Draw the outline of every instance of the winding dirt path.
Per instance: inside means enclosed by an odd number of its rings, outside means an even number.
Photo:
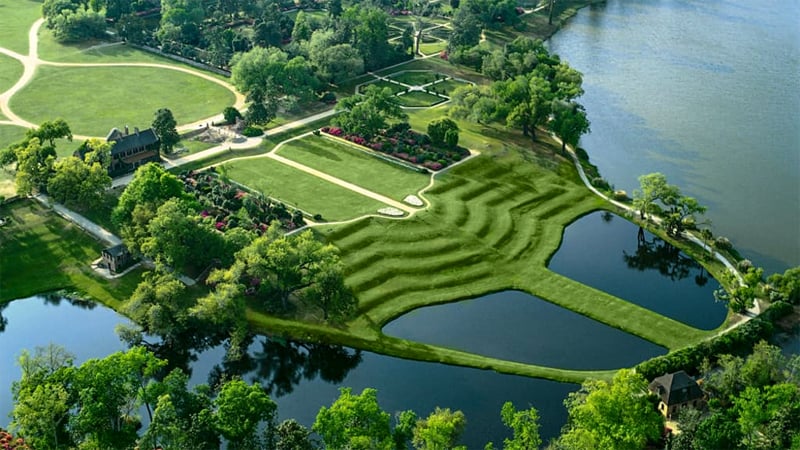
[[[175,65],[156,63],[78,63],[56,62],[41,60],[38,56],[38,34],[41,27],[44,23],[44,18],[39,18],[31,27],[28,34],[29,48],[27,55],[22,55],[8,49],[0,47],[0,53],[18,60],[23,64],[23,74],[12,87],[0,95],[0,110],[9,119],[0,122],[5,125],[15,125],[27,128],[36,128],[38,125],[24,119],[13,112],[9,105],[10,99],[29,83],[33,78],[38,67],[43,65],[59,67],[145,67],[177,71],[195,76],[217,84],[232,92],[235,97],[234,107],[238,109],[244,109],[246,102],[245,96],[240,93],[229,83],[197,70]],[[221,120],[223,115],[221,113],[214,116],[201,119],[178,127],[179,132],[195,129],[200,125]],[[73,135],[77,139],[87,139],[95,136]]]

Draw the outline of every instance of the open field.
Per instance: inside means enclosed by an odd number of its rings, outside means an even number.
[[[0,244],[4,250],[0,254],[0,303],[44,292],[65,288],[78,291],[111,307],[118,308],[123,300],[127,298],[139,282],[140,272],[136,271],[117,280],[106,280],[94,274],[89,266],[91,262],[99,257],[103,245],[91,238],[82,231],[32,200],[25,199],[0,207],[0,216],[12,218],[10,223],[0,228]]]
[[[280,155],[349,182],[400,201],[407,195],[414,194],[426,185],[429,180],[429,176],[410,169],[381,159],[375,156],[324,136],[312,136],[292,141],[282,146],[278,151]]]
[[[445,101],[447,99],[422,91],[412,91],[396,97],[396,101],[403,106],[410,107],[428,107]]]
[[[41,17],[41,10],[42,2],[34,0],[0,0],[0,47],[4,47],[21,54],[28,54],[28,31],[30,27],[37,19]]]
[[[41,67],[32,82],[12,98],[10,107],[20,116],[35,123],[62,117],[67,120],[74,134],[105,136],[111,128],[127,125],[144,129],[149,127],[157,109],[166,107],[172,110],[178,124],[187,123],[220,113],[224,107],[234,104],[234,94],[223,87],[209,81],[185,73],[163,69],[139,67],[77,67],[73,68]]]
[[[0,93],[4,92],[13,86],[21,76],[23,72],[23,66],[19,61],[4,54],[0,54]]]
[[[447,42],[445,41],[436,40],[428,43],[421,43],[419,47],[420,52],[424,54],[424,55],[428,55],[434,53],[439,53],[447,48]]]
[[[385,205],[379,202],[313,176],[266,157],[258,157],[231,161],[218,167],[220,173],[248,187],[259,191],[266,195],[283,201],[289,205],[299,208],[311,214],[321,214],[325,220],[334,221],[350,219],[361,215],[375,213]]]
[[[430,89],[436,89],[437,92],[443,93],[446,95],[450,95],[456,88],[469,85],[469,84],[458,80],[452,79],[448,79],[430,86]]]

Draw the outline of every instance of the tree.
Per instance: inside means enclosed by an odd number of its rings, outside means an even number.
[[[145,386],[166,363],[147,351],[142,347],[135,347],[125,352],[119,352],[102,359],[92,359],[85,362],[75,371],[72,387],[77,396],[78,405],[75,413],[70,417],[70,427],[77,436],[86,437],[85,441],[94,447],[108,449],[122,449],[132,447],[137,438],[135,413],[144,400],[143,395]],[[149,413],[152,408],[146,404]]]
[[[267,48],[257,47],[245,53],[237,53],[231,61],[231,80],[238,90],[246,95],[250,104],[246,117],[248,123],[263,124],[273,119],[281,102],[287,102],[289,98],[310,99],[318,82],[313,73],[310,63],[302,57],[298,56],[290,60],[285,52],[275,47]]]
[[[633,191],[633,206],[639,210],[641,218],[645,219],[647,215],[660,212],[661,208],[657,202],[663,201],[666,198],[675,196],[675,187],[668,184],[665,174],[654,173],[643,175],[638,178],[640,185],[640,189]]]
[[[111,186],[112,181],[106,168],[99,162],[88,163],[73,155],[55,162],[53,175],[47,180],[47,191],[55,200],[61,203],[69,202],[78,205],[83,209],[89,209],[99,204],[105,191]],[[87,153],[90,161],[95,159],[94,152]],[[99,155],[98,159],[105,159]]]
[[[145,333],[157,335],[169,342],[175,336],[188,329],[189,321],[188,309],[193,305],[192,297],[185,294],[185,285],[170,273],[148,272],[143,275],[142,280],[126,302],[122,305],[122,312],[133,320]]]
[[[352,24],[352,39],[351,43],[359,52],[363,58],[366,70],[373,70],[385,66],[394,56],[394,52],[388,41],[388,14],[381,9],[374,6],[367,6],[361,4],[348,7],[342,14],[341,21]]]
[[[742,434],[739,427],[734,418],[724,411],[716,411],[698,425],[695,435],[694,447],[698,449],[715,449],[736,450],[742,448]]]
[[[767,280],[769,284],[768,288],[770,295],[772,301],[780,300],[792,304],[796,304],[800,303],[800,265],[786,270],[783,274],[774,274],[769,276]]]
[[[276,450],[313,450],[317,448],[314,442],[310,436],[310,431],[293,419],[289,419],[280,423],[276,429]]]
[[[466,449],[466,447],[457,445],[466,425],[466,420],[463,412],[459,411],[452,412],[449,408],[442,409],[437,406],[434,411],[427,418],[419,420],[414,428],[412,441],[416,449],[436,450]]]
[[[448,118],[441,118],[429,122],[427,128],[427,134],[435,145],[444,145],[446,141],[446,136],[449,131],[456,131],[455,140],[457,146],[459,126],[454,121]]]
[[[42,192],[46,190],[47,183],[52,173],[56,155],[54,147],[43,147],[38,138],[35,137],[30,139],[25,147],[18,148],[16,151],[16,157],[17,163],[15,180],[17,192],[23,195],[29,195],[35,192]]]
[[[38,138],[43,145],[46,144],[50,147],[55,148],[55,139],[66,139],[71,142],[73,138],[69,125],[62,119],[56,119],[52,121],[46,121],[40,124],[38,128],[26,131],[26,139]]]
[[[753,446],[755,440],[760,439],[768,423],[774,419],[782,409],[795,417],[788,422],[800,423],[800,387],[789,382],[761,387],[748,386],[738,397],[733,400],[735,410],[738,415],[738,421],[742,433],[748,442],[748,446]],[[780,441],[785,439],[781,436],[772,436]],[[786,441],[777,443],[782,445]],[[768,448],[781,448],[769,446]]]
[[[258,436],[259,426],[266,424],[268,432],[272,427],[277,407],[264,390],[258,385],[249,385],[241,380],[233,380],[224,384],[213,403],[216,409],[215,418],[216,425],[220,433],[228,442],[228,448],[233,450],[240,449],[261,448],[264,443],[264,439]]]
[[[537,449],[541,446],[542,442],[539,432],[539,414],[537,410],[532,407],[527,410],[516,410],[511,402],[505,402],[501,410],[501,417],[504,424],[513,430],[512,438],[506,438],[504,441],[504,450],[530,450]]]
[[[318,413],[312,429],[321,436],[326,448],[333,450],[354,449],[391,449],[393,445],[390,427],[390,415],[381,409],[377,401],[377,390],[369,388],[364,389],[360,395],[353,395],[350,388],[341,388],[339,398],[329,407],[322,407]]]
[[[117,205],[112,212],[112,219],[116,225],[121,226],[128,225],[131,221],[136,206],[147,206],[151,216],[160,205],[169,199],[175,197],[191,200],[193,198],[184,191],[183,184],[176,176],[164,170],[159,164],[150,163],[137,169],[131,181],[126,187],[120,197]]]
[[[482,30],[482,25],[479,19],[469,8],[463,7],[458,7],[453,15],[451,22],[452,30],[448,42],[448,51],[452,52],[463,47],[472,47],[476,45],[480,42]]]
[[[451,106],[449,113],[452,117],[463,118],[478,123],[489,123],[496,117],[499,106],[497,100],[491,92],[489,87],[469,85],[456,88],[451,94]]]
[[[364,59],[358,50],[348,43],[338,43],[335,39],[333,30],[315,30],[311,37],[308,46],[309,59],[320,79],[336,84],[360,74],[364,72]]]
[[[324,320],[332,319],[337,321],[349,317],[355,310],[358,303],[357,299],[350,289],[344,284],[344,270],[342,264],[331,264],[322,269],[315,277],[314,283],[304,295],[304,298],[320,308],[323,312]]]
[[[552,107],[552,119],[548,122],[550,130],[562,140],[562,153],[566,153],[566,146],[576,147],[581,136],[590,131],[590,123],[586,115],[584,108],[579,104],[574,102],[566,103],[562,101],[555,101]]]
[[[176,127],[177,123],[171,111],[166,108],[161,108],[156,112],[152,127],[160,142],[160,149],[162,153],[167,154],[172,153],[173,148],[181,139]]]
[[[242,119],[242,115],[236,107],[228,106],[223,111],[223,118],[227,124],[234,124],[237,119]]]
[[[341,113],[333,118],[333,122],[349,133],[356,134],[368,139],[372,137],[382,129],[386,128],[388,119],[405,120],[407,116],[396,101],[389,88],[381,89],[373,85],[369,85],[362,96],[351,96],[338,103],[335,109]]]
[[[647,442],[658,439],[663,428],[663,418],[656,410],[647,393],[647,383],[640,375],[629,369],[622,369],[616,373],[611,382],[601,381],[586,381],[578,392],[571,393],[565,402],[569,416],[569,422],[561,439],[575,448],[575,443],[581,443],[586,448],[611,448],[621,450],[638,450],[644,447]]]

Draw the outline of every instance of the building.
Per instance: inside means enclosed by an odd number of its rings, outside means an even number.
[[[160,142],[152,128],[141,131],[135,127],[133,133],[129,133],[127,125],[122,132],[114,127],[106,137],[106,141],[113,144],[111,151],[111,161],[108,169],[109,174],[116,175],[133,171],[140,166],[150,162],[158,162],[160,158],[159,150]],[[83,159],[85,148],[83,147],[75,152],[75,156]]]
[[[660,377],[655,378],[649,385],[649,390],[655,394],[660,398],[658,409],[666,418],[671,418],[677,415],[680,410],[687,407],[698,408],[705,406],[705,394],[695,380],[683,371],[679,371],[671,374],[666,374]]]
[[[126,247],[122,244],[120,244],[104,249],[101,253],[103,264],[112,274],[118,273],[128,267],[132,262],[132,258],[130,253]]]

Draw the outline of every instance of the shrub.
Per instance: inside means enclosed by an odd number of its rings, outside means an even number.
[[[721,236],[716,238],[714,244],[718,249],[723,250],[730,250],[734,247],[733,246],[729,239]]]
[[[243,135],[247,137],[257,137],[263,135],[264,132],[261,128],[253,126],[247,126],[242,132]]]
[[[223,115],[225,123],[230,124],[235,123],[237,119],[241,119],[243,117],[239,110],[233,107],[229,106],[223,110]]]
[[[591,184],[595,187],[602,190],[608,190],[610,187],[609,183],[603,178],[601,177],[596,177],[591,180]]]

